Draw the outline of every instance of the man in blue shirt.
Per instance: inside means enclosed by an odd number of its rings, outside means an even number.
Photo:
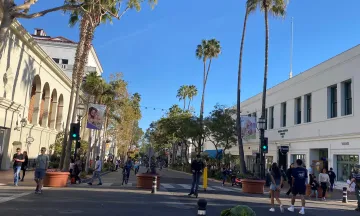
[[[130,157],[129,157],[125,165],[124,166],[124,170],[128,171],[127,172],[127,179],[129,179],[130,173],[131,168],[133,167],[133,163]]]
[[[294,207],[296,196],[298,193],[300,195],[302,203],[302,207],[299,213],[300,214],[305,214],[304,207],[305,209],[305,200],[304,196],[306,192],[306,184],[308,176],[307,170],[303,167],[303,163],[301,159],[297,159],[299,160],[296,160],[295,167],[292,171],[291,175],[292,179],[292,191],[293,197],[292,195],[291,206],[287,209],[291,212],[294,212]]]

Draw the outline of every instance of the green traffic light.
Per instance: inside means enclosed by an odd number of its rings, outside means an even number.
[[[266,149],[268,147],[264,146],[263,145],[263,149]]]
[[[75,138],[76,138],[77,135],[76,134],[72,134],[72,137]]]

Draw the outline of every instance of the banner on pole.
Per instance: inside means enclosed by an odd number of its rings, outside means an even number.
[[[241,120],[242,138],[245,140],[256,139],[256,132],[257,128],[256,121],[256,117],[242,116],[241,115]]]
[[[105,116],[106,105],[97,104],[93,104],[91,103],[90,102],[88,111],[87,128],[91,129],[100,130],[101,130],[104,122]]]

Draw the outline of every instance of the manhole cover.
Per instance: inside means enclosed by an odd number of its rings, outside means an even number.
[[[76,214],[83,213],[83,211],[79,210],[66,210],[64,211],[59,211],[60,214]]]

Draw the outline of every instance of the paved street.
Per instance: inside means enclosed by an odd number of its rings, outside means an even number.
[[[76,185],[72,185],[66,188],[46,188],[41,196],[33,193],[33,187],[19,186],[20,187],[6,186],[0,186],[0,215],[33,216],[62,215],[66,214],[88,216],[105,214],[128,215],[180,215],[196,215],[197,205],[198,199],[187,196],[191,182],[191,176],[184,173],[164,169],[160,171],[161,177],[161,187],[157,194],[151,194],[149,190],[141,190],[136,188],[136,178],[132,172],[128,185],[121,186],[122,175],[120,171],[110,173],[102,177],[103,182],[103,186],[97,186],[95,181],[93,187],[86,184]],[[269,214],[269,199],[263,195],[253,195],[243,194],[240,189],[229,186],[222,187],[220,182],[209,181],[209,186],[206,192],[200,190],[199,198],[205,198],[208,202],[207,215],[214,216],[219,216],[222,210],[241,204],[251,206],[258,215]],[[307,201],[306,215],[322,215],[333,216],[341,214],[346,214],[347,216],[358,215],[353,209],[355,208],[355,203],[344,204],[338,201],[330,200],[325,202],[317,201]],[[282,198],[284,206],[289,206],[289,198]],[[282,215],[297,215],[298,210],[294,213],[286,212]],[[143,167],[140,172],[144,171]],[[276,212],[271,214],[277,215]]]

